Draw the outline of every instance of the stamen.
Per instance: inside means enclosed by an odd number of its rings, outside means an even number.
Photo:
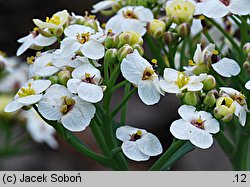
[[[28,88],[24,88],[22,87],[18,93],[17,93],[19,97],[24,97],[32,95],[35,95],[36,94],[34,88],[33,90],[32,85],[30,82],[28,85]]]
[[[152,75],[155,73],[153,69],[151,68],[153,67],[147,67],[144,72],[143,75],[142,80],[145,80],[152,79]]]
[[[186,72],[178,72],[178,76],[177,81],[174,82],[179,86],[177,87],[181,88],[188,84],[188,83],[190,79],[190,77],[189,76],[184,73]]]
[[[88,32],[89,33],[85,33],[81,34],[77,33],[76,37],[79,43],[83,44],[89,41],[90,39],[90,33]]]
[[[59,25],[61,21],[60,22],[60,17],[55,15],[51,18],[47,17],[46,16],[46,21],[47,23],[51,23],[57,25]]]

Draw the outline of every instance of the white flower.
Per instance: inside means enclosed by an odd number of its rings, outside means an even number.
[[[199,7],[201,8],[200,12],[206,16],[210,18],[221,18],[225,16],[230,13],[238,15],[246,15],[250,14],[250,7],[249,9],[250,0],[204,0],[200,5]]]
[[[250,80],[245,84],[245,88],[249,90],[250,90]]]
[[[209,148],[212,144],[213,143],[213,139],[212,134],[219,132],[220,128],[220,126],[217,120],[213,118],[211,114],[207,112],[203,111],[196,111],[196,108],[192,106],[184,105],[178,109],[178,112],[182,119],[177,120],[172,123],[170,127],[170,131],[175,138],[182,140],[190,140],[191,143],[196,146],[203,149]]]
[[[48,89],[38,104],[38,109],[42,116],[48,120],[57,121],[61,122],[64,127],[69,130],[75,132],[83,131],[90,123],[91,119],[93,118],[96,111],[94,105],[83,100],[69,92],[66,87],[56,84],[54,84]]]
[[[101,1],[97,3],[94,5],[93,4],[93,8],[92,13],[96,13],[100,11],[105,10],[110,8],[118,2],[116,1],[120,1],[118,0],[103,0],[105,1]]]
[[[245,126],[246,122],[246,112],[248,112],[248,109],[245,96],[243,94],[236,90],[232,88],[226,87],[221,87],[220,89],[227,95],[232,98],[236,107],[236,109],[234,113],[238,118],[239,116],[239,121],[242,126]]]
[[[54,14],[51,18],[47,17],[46,20],[46,22],[44,22],[38,19],[33,19],[34,24],[38,27],[44,29],[48,28],[49,29],[58,29],[63,27],[63,25],[67,23],[70,15],[69,14],[66,9],[62,11],[58,12]]]
[[[52,148],[55,149],[58,147],[58,143],[55,138],[54,135],[56,132],[54,128],[46,123],[42,119],[36,112],[33,108],[27,111],[23,111],[22,113],[27,119],[27,129],[31,136],[33,140],[39,143],[43,143],[44,142]]]
[[[103,90],[101,86],[100,87],[101,79],[102,79],[100,71],[91,64],[90,63],[86,63],[76,68],[72,73],[72,79],[68,80],[67,85],[69,91],[73,93],[78,94],[79,97],[84,100],[92,103],[96,103],[100,101],[103,97]]]
[[[37,76],[48,77],[53,75],[59,71],[61,69],[55,66],[54,66],[53,62],[53,58],[54,54],[51,52],[44,52],[46,53],[42,53],[37,56],[34,61],[33,64],[30,65],[30,77]]]
[[[164,79],[161,79],[160,81],[160,85],[161,89],[168,93],[183,93],[181,92],[187,89],[189,91],[198,91],[202,90],[203,86],[203,85],[201,82],[206,79],[207,75],[208,74],[200,74],[199,76],[191,75],[193,76],[188,76],[185,72],[181,72],[170,68],[165,68],[164,73]]]
[[[53,36],[51,37],[45,37],[40,34],[36,31],[32,31],[29,35],[18,40],[19,43],[23,43],[22,44],[18,49],[16,55],[19,56],[24,53],[24,52],[30,48],[40,48],[52,45],[54,43],[57,41],[57,38]]]
[[[100,32],[96,33],[95,32],[92,28],[86,26],[80,25],[72,25],[68,27],[67,27],[64,32],[67,37],[62,41],[61,46],[61,52],[63,57],[67,57],[73,54],[79,50],[80,50],[82,54],[86,57],[91,59],[96,60],[103,58],[105,51],[105,49],[102,43],[103,42],[98,40],[103,36]]]
[[[152,66],[147,60],[140,56],[140,55],[136,49],[132,54],[127,55],[125,59],[124,58],[121,64],[121,71],[123,76],[130,82],[138,86],[138,93],[140,98],[144,103],[148,105],[152,105],[158,103],[160,99],[160,94],[161,92],[159,87],[159,83],[158,76],[155,72]]]
[[[142,6],[128,6],[119,10],[117,14],[108,21],[106,25],[106,30],[110,30],[111,29],[113,33],[119,34],[122,32],[129,31],[133,31],[139,33],[142,37],[146,32],[146,23],[151,21],[154,17],[152,11],[149,9]]]
[[[121,147],[123,152],[129,159],[137,161],[144,161],[148,160],[151,156],[156,156],[162,153],[162,147],[160,142],[156,136],[150,133],[143,129],[140,129],[128,126],[124,126],[119,128],[116,130],[116,137],[123,142]]]
[[[20,64],[20,62],[21,62],[19,58],[15,57],[7,57],[5,53],[1,51],[0,52],[0,63],[3,63],[4,65],[4,70],[6,70],[8,72],[13,72],[16,66]]]
[[[25,85],[21,87],[15,96],[13,101],[10,102],[5,108],[5,112],[12,112],[16,111],[20,109],[24,106],[29,106],[37,103],[41,99],[43,94],[41,93],[44,91],[51,85],[51,82],[48,80],[29,80]]]

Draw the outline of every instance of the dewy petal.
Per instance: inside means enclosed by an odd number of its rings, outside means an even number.
[[[145,133],[147,134],[142,135],[142,137],[138,140],[136,142],[140,151],[146,155],[152,156],[156,156],[162,153],[163,149],[162,150],[162,146],[160,142],[156,136],[150,133]]]
[[[23,106],[20,102],[19,104],[16,100],[14,100],[9,103],[7,105],[4,110],[4,112],[8,113],[17,111],[17,110],[21,109],[24,105]]]
[[[42,97],[42,94],[37,94],[39,95],[32,95],[24,97],[18,98],[17,101],[18,102],[22,104],[23,105],[28,106],[36,103],[40,101]]]
[[[191,143],[197,147],[204,149],[210,148],[213,143],[213,139],[212,135],[205,131],[197,128],[195,127],[194,126],[195,130],[190,134],[190,138],[189,139]]]
[[[103,45],[97,41],[93,40],[91,40],[82,45],[82,47],[80,49],[83,55],[88,58],[95,60],[96,60],[100,59],[104,57],[105,49]]]
[[[229,5],[228,8],[233,14],[242,15],[246,15],[250,14],[250,10],[249,6],[250,4],[250,0],[231,0]]]
[[[49,46],[56,42],[57,40],[57,38],[55,37],[45,37],[40,34],[34,39],[33,44],[34,44],[38,46],[43,46],[41,47]]]
[[[182,105],[178,110],[179,115],[185,120],[185,121],[190,122],[194,119],[195,119],[196,115],[196,108],[193,106],[186,105]]]
[[[201,11],[201,13],[210,18],[221,18],[225,16],[230,12],[226,6],[221,2],[219,1],[221,0],[206,0],[202,2],[202,5],[200,5]]]
[[[94,5],[93,6],[93,10],[91,11],[92,13],[96,13],[102,10],[108,9],[112,7],[112,6],[115,2],[111,0],[107,0],[99,2]]]
[[[121,147],[124,154],[130,159],[136,161],[145,161],[149,159],[150,157],[147,155],[141,152],[138,147],[136,142],[134,141],[127,141],[123,142],[123,143]]]
[[[245,84],[245,88],[249,90],[250,90],[250,80]]]
[[[35,91],[37,94],[42,92],[46,90],[51,85],[51,81],[49,80],[36,80],[32,82],[32,87]]]
[[[219,74],[224,77],[226,77],[237,76],[240,72],[241,71],[240,67],[237,62],[231,59],[227,58],[224,58],[219,61],[219,62],[212,64],[213,69]]]
[[[68,90],[72,93],[77,94],[77,90],[78,86],[82,83],[81,79],[70,79],[69,81],[68,79],[67,86]]]
[[[190,123],[185,121],[186,120],[180,119],[175,121],[171,124],[170,129],[170,131],[175,138],[182,140],[187,140],[189,139],[189,135]]]
[[[75,24],[76,25],[71,25],[67,27],[64,31],[65,35],[68,36],[76,37],[77,34],[82,34],[89,33],[91,34],[96,32],[91,28],[86,26]]]
[[[147,105],[152,105],[158,103],[160,99],[160,94],[157,88],[154,84],[154,82],[150,80],[146,80],[146,81],[141,80],[138,85],[138,93],[141,100]]]
[[[97,85],[89,83],[82,82],[79,86],[78,85],[77,92],[79,97],[84,100],[92,103],[96,103],[102,100],[103,96],[103,91],[101,87]]]
[[[25,40],[24,42],[23,40],[23,44],[18,48],[16,55],[19,56],[25,52],[26,50],[30,48],[33,43],[34,39],[31,33],[29,36],[28,34],[28,36]]]
[[[123,127],[119,127],[116,131],[116,136],[119,140],[124,141],[129,141],[131,139],[131,135],[135,134],[139,129],[142,133],[143,134],[147,133],[147,131],[143,129],[136,128],[129,126],[121,126]]]

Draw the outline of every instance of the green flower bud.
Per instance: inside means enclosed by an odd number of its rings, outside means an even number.
[[[209,91],[215,88],[216,86],[216,80],[212,75],[208,75],[206,79],[202,82],[204,86],[203,87],[204,92],[205,91]]]
[[[194,74],[196,75],[200,75],[202,73],[209,73],[210,70],[207,64],[203,63],[201,64],[200,64],[197,66],[196,67],[193,71]]]
[[[118,46],[119,48],[126,44],[131,45],[131,46],[135,44],[143,45],[143,40],[141,36],[139,36],[141,35],[133,31],[126,31],[128,32],[124,32],[119,35],[119,44]]]
[[[169,17],[166,16],[162,17],[159,19],[165,23],[166,28],[168,28],[171,26],[172,22],[172,21]],[[167,30],[169,29],[165,29]]]
[[[68,81],[71,77],[71,75],[70,71],[66,70],[62,71],[61,70],[58,74],[58,83],[62,85],[66,86]]]
[[[231,121],[234,113],[236,109],[236,105],[234,104],[233,99],[232,99],[229,97],[221,97],[217,100],[216,104],[216,108],[214,110],[214,114],[217,119],[221,119],[222,121],[227,122]]]
[[[126,44],[123,46],[123,47],[118,50],[118,60],[121,62],[128,54],[133,53],[133,49],[130,45]]]
[[[185,93],[185,94],[183,98],[183,103],[189,105],[196,106],[200,101],[200,99],[198,95],[194,92],[189,92]]]
[[[61,37],[63,35],[64,31],[62,27],[59,27],[61,28],[57,28],[54,32],[54,35],[57,37]]]
[[[139,53],[142,57],[144,53],[144,50],[142,46],[138,44],[134,44],[133,46],[132,44],[132,48],[138,50]]]
[[[104,61],[104,63],[114,64],[115,63],[118,61],[117,57],[118,53],[117,49],[108,49],[105,54]]]
[[[249,42],[245,44],[244,43],[243,50],[244,54],[247,55],[250,53],[250,42]]]
[[[205,97],[203,101],[203,103],[207,106],[211,108],[216,104],[216,99],[215,95],[211,92],[209,92]]]
[[[179,35],[178,37],[178,34],[173,32],[168,31],[164,33],[163,36],[163,42],[168,45],[175,43],[178,39]]]
[[[152,36],[152,37],[157,39],[161,38],[166,29],[166,25],[163,21],[155,19],[154,19],[150,22],[148,22],[147,26],[147,30],[148,34]]]
[[[52,84],[57,84],[58,82],[58,76],[53,75],[55,76],[50,76],[49,79],[50,80]]]
[[[182,24],[178,26],[177,31],[179,35],[183,38],[187,37],[188,35],[189,37],[190,31],[190,25],[187,23],[182,23]]]
[[[118,46],[119,42],[119,36],[118,35],[114,35],[110,34],[110,36],[109,34],[105,40],[104,44],[106,48],[110,49],[111,48],[116,48]]]
[[[244,70],[248,70],[246,71],[250,70],[250,63],[247,61],[246,60],[243,64],[243,65]]]

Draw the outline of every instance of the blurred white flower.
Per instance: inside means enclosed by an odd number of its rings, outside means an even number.
[[[81,25],[72,25],[68,27],[67,27],[64,32],[67,37],[61,42],[61,52],[63,57],[67,57],[72,55],[79,50],[80,50],[82,54],[86,57],[91,59],[96,60],[103,58],[105,51],[105,49],[102,43],[103,37],[102,39],[103,35],[101,32],[96,33],[94,32],[96,31],[89,27]],[[99,40],[101,37],[101,41]]]
[[[163,79],[160,80],[160,85],[161,89],[168,93],[183,93],[181,92],[187,89],[189,91],[198,91],[202,90],[203,86],[202,81],[206,79],[207,75],[208,74],[200,74],[199,76],[191,75],[193,76],[188,76],[185,72],[181,72],[170,68],[165,68],[164,73]]]
[[[245,88],[249,90],[250,90],[250,80],[245,84]]]
[[[203,111],[196,111],[196,108],[192,106],[184,105],[178,109],[178,112],[182,119],[177,120],[172,123],[170,127],[170,131],[175,138],[182,140],[190,140],[191,143],[196,146],[203,149],[209,148],[212,144],[213,143],[213,139],[212,134],[219,132],[220,128],[220,126],[217,120],[213,118],[211,114],[207,112]]]
[[[122,32],[129,31],[133,31],[139,33],[142,37],[146,32],[146,23],[151,21],[154,18],[153,14],[151,10],[142,6],[128,6],[119,10],[117,14],[108,21],[106,25],[106,30],[112,30],[113,33],[119,34]]]
[[[160,142],[156,136],[150,133],[143,129],[140,129],[128,126],[124,126],[119,128],[116,130],[116,137],[123,142],[121,147],[124,154],[130,159],[136,161],[144,161],[148,160],[151,156],[156,156],[162,153],[162,147]]]
[[[239,116],[239,121],[242,126],[245,126],[246,122],[246,112],[249,112],[247,105],[245,96],[243,94],[236,90],[232,88],[226,87],[221,87],[220,89],[227,95],[232,98],[236,107],[236,109],[234,113],[238,118]]]
[[[200,12],[206,16],[210,18],[221,18],[225,16],[230,13],[238,15],[246,15],[250,14],[250,7],[249,9],[250,0],[205,0],[201,3],[199,3]]]
[[[88,102],[84,101],[78,97],[69,92],[68,89],[63,86],[55,84],[48,89],[38,104],[38,109],[42,116],[49,120],[57,121],[61,122],[64,127],[69,130],[75,132],[83,131],[90,123],[91,119],[93,118],[96,111],[94,105]]]
[[[14,112],[20,109],[24,106],[29,106],[37,103],[41,99],[43,94],[41,93],[44,92],[51,84],[52,83],[48,80],[34,80],[30,79],[26,84],[21,87],[17,93],[14,98],[5,108],[5,112]]]
[[[155,72],[152,66],[147,60],[140,56],[139,52],[136,50],[131,54],[127,55],[125,59],[124,58],[121,64],[121,71],[123,76],[130,82],[138,86],[138,93],[140,98],[144,103],[148,105],[152,105],[158,103],[160,99],[161,89],[160,91],[159,84],[158,76]]]
[[[101,1],[97,3],[94,5],[93,4],[93,8],[92,13],[96,13],[100,11],[105,10],[110,8],[114,5],[119,1],[121,0],[104,0],[102,1]]]
[[[33,140],[39,143],[43,143],[43,142],[50,146],[50,147],[54,149],[58,148],[58,143],[55,138],[54,135],[56,132],[54,128],[46,123],[42,119],[36,112],[33,108],[27,111],[23,111],[22,113],[27,120],[27,129],[31,136]]]
[[[78,94],[79,97],[84,100],[92,103],[96,103],[100,101],[103,97],[103,90],[101,86],[100,87],[101,79],[102,79],[100,71],[91,64],[90,63],[86,63],[76,68],[72,73],[72,79],[68,80],[67,85],[69,91],[73,93]]]

